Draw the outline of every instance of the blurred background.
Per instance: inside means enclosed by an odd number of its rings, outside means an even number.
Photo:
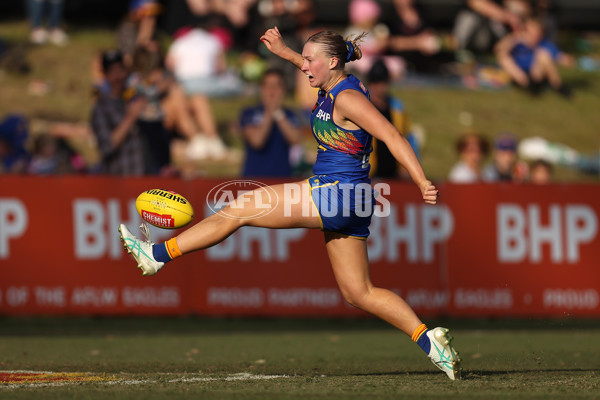
[[[375,143],[372,161],[373,181],[391,184],[392,216],[374,219],[369,247],[375,282],[398,291],[421,313],[431,316],[600,316],[599,241],[600,113],[600,1],[536,0],[188,0],[143,1],[14,0],[0,2],[0,313],[4,315],[156,315],[362,315],[343,303],[330,273],[320,232],[295,231],[275,232],[245,228],[211,251],[194,254],[153,278],[142,280],[120,247],[116,227],[121,220],[134,227],[140,222],[133,203],[139,193],[155,186],[175,190],[193,201],[197,219],[206,215],[205,197],[217,184],[242,177],[270,183],[308,178],[317,152],[310,128],[310,113],[317,95],[304,76],[269,53],[259,39],[268,27],[278,26],[287,45],[298,51],[312,33],[330,28],[346,36],[366,32],[362,59],[346,67],[370,88],[372,101],[411,143],[427,174],[443,191],[437,212],[421,207],[406,174],[382,143]],[[155,230],[154,240],[169,238],[174,232]]]

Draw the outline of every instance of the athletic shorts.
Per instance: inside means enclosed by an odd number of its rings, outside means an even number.
[[[310,186],[311,196],[314,204],[319,213],[323,230],[337,233],[351,237],[366,240],[369,235],[369,227],[375,204],[374,194],[369,181],[353,181],[336,174],[329,175],[316,175],[307,179]]]

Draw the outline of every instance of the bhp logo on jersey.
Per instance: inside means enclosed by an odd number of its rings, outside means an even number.
[[[209,191],[206,201],[210,210],[215,213],[219,212],[224,216],[237,219],[251,219],[264,216],[272,212],[275,208],[279,200],[277,193],[272,188],[265,184],[257,181],[247,180],[232,180],[220,184],[214,187]],[[240,216],[237,211],[245,207],[254,208],[254,211],[250,215]]]
[[[329,121],[330,119],[330,114],[323,111],[324,110],[319,110],[319,111],[315,117],[321,119],[325,121]]]

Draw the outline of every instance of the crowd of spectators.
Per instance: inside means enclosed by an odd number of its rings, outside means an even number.
[[[0,172],[44,174],[64,172],[92,172],[126,176],[151,174],[177,175],[170,148],[174,140],[184,144],[186,162],[227,159],[229,150],[219,130],[212,103],[215,98],[246,94],[252,83],[258,85],[259,102],[241,112],[237,126],[246,154],[241,173],[245,177],[286,176],[304,173],[307,157],[301,145],[316,93],[293,67],[265,51],[256,38],[269,27],[278,26],[286,43],[298,52],[308,36],[321,28],[313,0],[132,0],[118,28],[113,49],[101,53],[93,62],[95,102],[90,114],[90,130],[95,138],[100,159],[97,165],[87,167],[62,138],[37,137],[27,146],[27,121],[19,115],[8,115],[0,126]],[[557,26],[549,0],[467,0],[464,7],[456,16],[454,28],[444,34],[432,26],[418,0],[392,0],[388,12],[383,12],[382,3],[372,0],[349,0],[347,34],[368,33],[361,47],[364,58],[349,65],[351,70],[368,84],[373,103],[406,136],[418,156],[422,150],[422,138],[413,130],[402,99],[392,96],[391,86],[413,73],[440,74],[472,72],[459,66],[482,55],[495,55],[498,69],[507,76],[507,80],[535,95],[548,87],[567,99],[574,94],[560,76],[558,65],[573,66],[575,60],[556,46]],[[469,132],[457,142],[459,161],[449,173],[448,179],[455,182],[527,181],[546,182],[552,178],[552,165],[540,159],[529,166],[517,160],[517,137],[504,131],[495,137],[491,147],[484,135]],[[60,46],[67,46],[70,39],[60,25],[64,0],[26,0],[31,42],[39,46],[48,42]],[[374,142],[372,176],[389,179],[402,179],[405,175],[383,143]],[[295,98],[296,108],[283,105],[286,98]],[[236,55],[236,69],[227,61],[230,55]],[[493,161],[483,166],[490,147]]]

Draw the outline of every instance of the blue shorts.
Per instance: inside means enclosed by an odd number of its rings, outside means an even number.
[[[310,187],[312,200],[319,213],[323,230],[337,233],[351,237],[366,240],[369,235],[369,227],[375,204],[374,193],[369,181],[353,181],[336,174],[329,175],[316,175],[307,179]]]

